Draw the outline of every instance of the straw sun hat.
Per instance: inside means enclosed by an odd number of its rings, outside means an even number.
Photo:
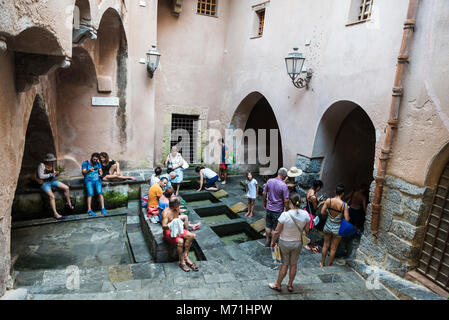
[[[292,167],[288,172],[288,174],[287,172],[288,177],[297,177],[301,175],[302,175],[303,171],[302,170],[297,168],[298,167]]]

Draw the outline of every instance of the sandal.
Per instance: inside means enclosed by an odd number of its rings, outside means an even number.
[[[186,272],[190,272],[190,270],[187,266],[186,264],[179,264],[179,266],[182,270]]]
[[[201,223],[202,222],[199,222],[193,226],[192,231],[194,231],[198,229],[200,227]]]
[[[294,292],[294,289],[292,285],[288,285],[287,288],[287,289],[290,293]]]
[[[280,292],[282,291],[281,288],[278,288],[275,283],[270,283],[269,286],[270,288],[276,291]]]
[[[190,263],[186,262],[186,265],[192,269],[193,271],[197,272],[199,270],[198,266],[194,263],[188,264]]]

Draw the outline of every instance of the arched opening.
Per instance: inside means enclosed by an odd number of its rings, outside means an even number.
[[[98,74],[98,91],[106,93],[116,92],[116,91],[113,85],[115,77],[126,82],[126,69],[127,47],[127,43],[125,34],[121,19],[119,15],[114,9],[110,8],[103,14],[98,31],[98,45],[97,49],[98,59],[98,66],[97,70]],[[124,70],[125,74],[121,75]]]
[[[426,185],[430,186],[435,190],[433,200],[429,210],[420,219],[423,225],[427,221],[424,237],[421,244],[420,256],[418,260],[417,271],[445,290],[449,292],[449,211],[448,205],[449,199],[449,143],[446,143],[437,155],[432,161],[427,173]]]
[[[91,14],[90,5],[88,0],[76,0],[75,7],[79,8],[74,10],[79,10],[79,15],[80,19],[90,23],[91,19]]]
[[[105,95],[112,95],[119,98],[118,108],[116,111],[116,123],[118,130],[118,138],[120,145],[120,150],[121,154],[126,153],[127,129],[126,98],[127,78],[127,61],[128,57],[126,36],[120,15],[116,10],[110,8],[106,10],[101,19],[98,31],[98,41],[96,49],[97,63],[97,91]]]
[[[47,153],[51,153],[56,155],[56,151],[53,134],[43,99],[39,96],[36,96],[33,105],[28,124],[26,133],[24,150],[21,167],[12,210],[12,217],[13,221],[17,220],[32,219],[38,218],[37,214],[42,214],[42,208],[36,207],[34,202],[29,202],[26,193],[31,189],[38,193],[38,186],[33,178],[39,164]],[[24,204],[30,204],[32,209],[23,207]]]
[[[57,56],[63,56],[61,46],[54,34],[46,29],[38,27],[30,27],[22,32],[14,38],[13,47],[14,47],[14,51],[24,53],[44,55]]]
[[[276,117],[268,101],[263,95],[258,92],[253,92],[243,99],[238,108],[237,108],[231,121],[230,129],[240,129],[246,132],[253,130],[254,134],[248,134],[244,139],[243,148],[244,158],[242,158],[244,163],[239,163],[240,169],[245,170],[249,169],[255,172],[259,172],[264,175],[272,175],[276,173],[277,169],[283,166],[283,159],[281,135]],[[277,141],[273,141],[270,132],[272,129],[276,130]],[[266,131],[265,140],[259,133]],[[268,165],[267,160],[260,157],[260,155],[269,159]]]
[[[373,179],[373,175],[375,155],[375,145],[376,141],[375,128],[370,118],[362,108],[353,102],[347,101],[340,101],[332,105],[324,114],[319,125],[315,140],[313,157],[320,157],[324,158],[321,173],[321,179],[324,183],[323,192],[331,197],[336,186],[339,182],[344,184],[348,193],[362,184],[370,185]]]

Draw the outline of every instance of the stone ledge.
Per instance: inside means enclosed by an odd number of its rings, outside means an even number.
[[[378,268],[377,270],[379,282],[386,288],[392,292],[401,299],[414,300],[447,300],[433,293],[429,290],[421,286],[415,284],[400,277]],[[351,268],[365,279],[368,279],[369,275],[373,275],[373,268],[367,265],[360,261],[356,260],[348,260],[347,263]]]
[[[11,228],[12,229],[24,228],[29,227],[43,225],[56,223],[60,223],[84,220],[91,219],[97,219],[106,218],[110,217],[117,216],[127,215],[128,208],[125,207],[109,210],[108,209],[108,214],[105,216],[100,213],[102,212],[96,212],[98,216],[90,216],[86,214],[81,214],[66,216],[64,220],[57,220],[53,218],[49,218],[30,220],[13,222]]]

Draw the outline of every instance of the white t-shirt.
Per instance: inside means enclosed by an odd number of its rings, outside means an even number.
[[[159,183],[160,179],[161,178],[156,177],[156,176],[154,173],[151,177],[150,183],[150,187],[156,183]]]
[[[308,223],[310,223],[310,218],[307,212],[303,210],[299,209],[293,209],[282,213],[277,222],[283,223],[283,229],[280,235],[280,239],[284,241],[301,241],[302,232]],[[297,229],[301,229],[301,233],[299,230]],[[295,221],[292,220],[295,219]]]
[[[216,174],[218,173],[216,173],[212,170],[208,168],[205,168],[200,170],[202,173],[204,178],[205,177],[206,179],[210,179],[218,175]]]

